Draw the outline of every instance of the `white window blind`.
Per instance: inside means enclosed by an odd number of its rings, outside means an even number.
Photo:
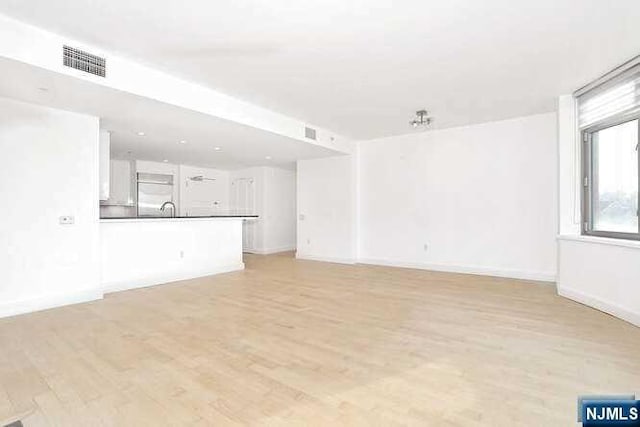
[[[594,126],[603,125],[613,120],[619,120],[640,113],[640,64],[637,58],[632,61],[603,77],[588,87],[577,92],[576,96],[578,101],[578,123],[581,130]]]

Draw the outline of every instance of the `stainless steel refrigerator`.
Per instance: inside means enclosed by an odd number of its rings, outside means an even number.
[[[137,173],[137,215],[140,217],[161,217],[165,216],[169,217],[178,213],[172,211],[173,207],[169,206],[163,211],[160,209],[165,202],[170,202],[174,203],[173,196],[173,190],[174,188],[173,175],[167,174]]]

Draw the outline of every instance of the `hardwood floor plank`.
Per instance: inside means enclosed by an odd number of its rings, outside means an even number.
[[[640,329],[605,314],[557,296],[553,286],[529,281],[361,265],[344,265],[295,260],[290,256],[247,256],[245,271],[111,294],[103,300],[0,320],[0,420],[21,417],[26,426],[56,425],[428,425],[457,426],[574,425],[577,399],[579,394],[640,393]]]

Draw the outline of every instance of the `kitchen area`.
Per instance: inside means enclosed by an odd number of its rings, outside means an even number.
[[[161,218],[234,215],[239,213],[248,214],[251,206],[238,205],[244,201],[231,202],[229,191],[229,177],[227,172],[214,169],[138,160],[110,159],[109,164],[109,194],[100,198],[100,218]]]
[[[265,247],[268,239],[279,240],[273,233],[282,228],[282,221],[287,229],[285,240],[295,242],[295,171],[278,168],[256,167],[228,170],[174,163],[167,159],[161,162],[135,158],[135,154],[128,150],[125,158],[114,158],[113,152],[122,153],[122,149],[114,150],[111,145],[114,134],[103,130],[100,134],[100,227],[101,281],[106,292],[118,291],[244,269],[243,252],[268,253],[294,249],[289,245]]]
[[[235,216],[239,214],[253,214],[251,206],[246,206],[244,200],[230,200],[228,171],[170,163],[167,161],[157,162],[130,158],[126,159],[114,158],[111,153],[111,132],[102,131],[100,141],[101,152],[100,171],[100,215],[101,219],[114,218],[161,218],[217,216]]]

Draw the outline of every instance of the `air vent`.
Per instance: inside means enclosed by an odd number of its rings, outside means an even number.
[[[63,46],[63,64],[67,66],[84,72],[102,77],[105,77],[106,73],[106,59],[86,52],[69,46]]]
[[[305,137],[309,139],[316,140],[316,130],[312,128],[308,127],[305,127]]]

